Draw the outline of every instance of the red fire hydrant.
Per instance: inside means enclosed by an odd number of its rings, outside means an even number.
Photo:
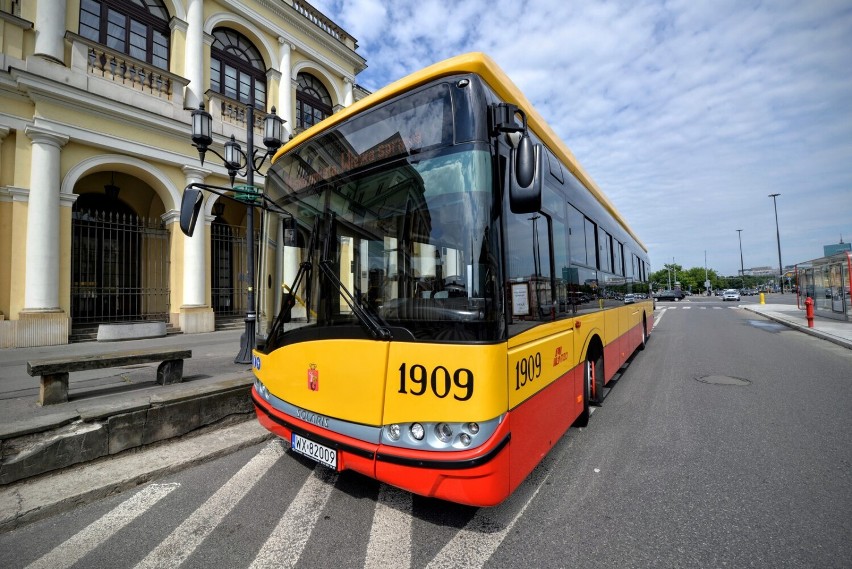
[[[805,301],[805,306],[807,323],[809,328],[813,328],[814,314],[814,301],[811,297],[807,297]]]

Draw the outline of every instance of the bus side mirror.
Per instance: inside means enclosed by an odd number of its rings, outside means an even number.
[[[188,187],[184,190],[181,203],[179,224],[182,232],[190,238],[193,234],[195,225],[200,213],[203,200],[202,190]]]
[[[522,214],[538,212],[541,208],[543,158],[542,145],[533,145],[528,135],[524,134],[517,148],[512,149],[510,155],[509,192],[510,208],[513,213]]]

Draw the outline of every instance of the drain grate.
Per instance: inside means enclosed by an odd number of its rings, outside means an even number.
[[[704,383],[718,385],[744,386],[748,386],[751,382],[745,379],[721,375],[712,375],[696,378],[697,381]]]

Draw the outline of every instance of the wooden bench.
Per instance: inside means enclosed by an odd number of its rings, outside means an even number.
[[[181,382],[183,375],[183,360],[191,357],[191,350],[181,349],[152,348],[91,355],[71,356],[62,358],[27,361],[27,372],[31,377],[40,376],[41,384],[38,402],[41,406],[68,402],[69,376],[70,372],[118,367],[142,363],[161,362],[157,370],[157,383],[162,385]]]

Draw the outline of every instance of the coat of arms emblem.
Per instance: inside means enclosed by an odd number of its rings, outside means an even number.
[[[319,379],[319,372],[316,364],[311,364],[307,371],[308,381],[308,386],[311,391],[318,391],[319,387],[318,383]]]

